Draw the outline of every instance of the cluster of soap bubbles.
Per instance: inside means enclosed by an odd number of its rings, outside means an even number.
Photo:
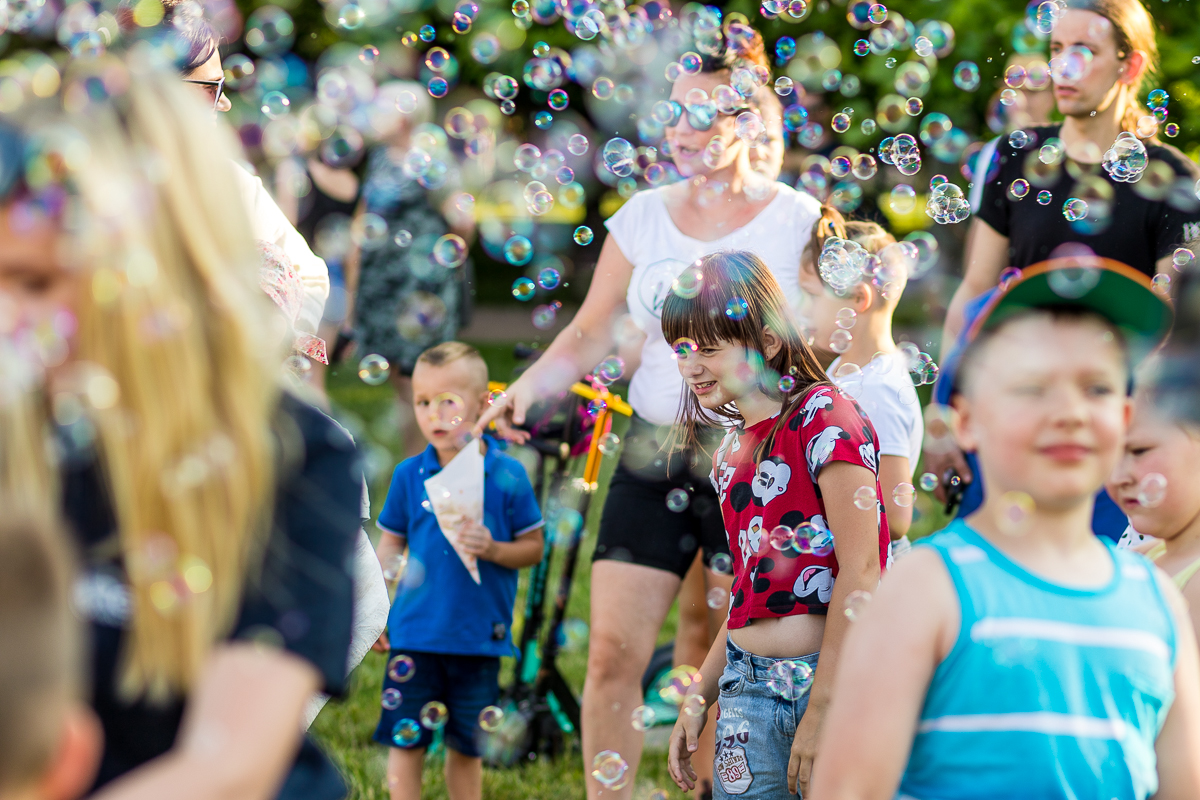
[[[774,662],[769,671],[767,684],[770,691],[783,700],[792,701],[796,700],[803,696],[811,687],[814,672],[810,664],[804,661],[785,659]]]
[[[822,557],[826,556],[834,551],[833,535],[820,519],[816,518],[802,523],[794,528],[784,525],[777,525],[767,534],[766,541],[773,549],[780,551],[790,551],[799,554],[810,554]]]
[[[1111,148],[1105,152],[1101,166],[1115,182],[1136,183],[1145,172],[1149,161],[1145,146],[1136,135],[1127,131],[1121,131]]]
[[[907,176],[915,175],[921,170],[922,162],[920,148],[916,138],[906,133],[901,133],[894,137],[888,137],[879,142],[878,153],[880,160],[889,165],[895,166],[898,171]]]
[[[926,206],[925,213],[939,224],[950,224],[965,221],[970,215],[970,204],[964,195],[962,189],[953,182],[946,181],[931,187],[931,191]]]
[[[929,354],[920,350],[916,344],[906,341],[899,344],[899,350],[907,364],[908,370],[914,386],[930,385],[936,382],[940,369]]]

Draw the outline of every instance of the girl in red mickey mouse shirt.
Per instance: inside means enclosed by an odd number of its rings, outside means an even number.
[[[661,313],[664,336],[673,344],[689,391],[681,409],[677,438],[692,443],[703,426],[722,425],[730,427],[714,458],[713,475],[734,560],[735,584],[725,636],[718,636],[688,697],[671,739],[667,758],[673,779],[686,792],[697,783],[690,761],[706,718],[699,710],[719,699],[713,797],[782,798],[805,794],[840,648],[848,626],[847,597],[876,590],[886,558],[889,538],[877,480],[878,449],[874,429],[854,402],[831,385],[798,332],[781,289],[765,265],[750,252],[725,252],[703,257],[677,285],[699,285],[699,293],[682,290],[670,294]]]

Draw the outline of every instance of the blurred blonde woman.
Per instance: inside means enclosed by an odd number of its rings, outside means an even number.
[[[104,57],[72,66],[56,98],[30,102],[0,121],[0,291],[0,359],[7,373],[28,376],[29,391],[0,393],[0,482],[20,485],[30,504],[58,510],[73,529],[83,564],[74,594],[77,610],[90,623],[92,703],[105,729],[105,749],[95,789],[104,798],[339,798],[346,792],[334,766],[301,733],[303,706],[314,691],[343,692],[351,622],[352,577],[347,568],[358,524],[361,475],[351,441],[326,417],[275,387],[289,332],[258,285],[258,257],[235,183],[232,139],[173,71],[142,66],[136,56],[127,61]]]

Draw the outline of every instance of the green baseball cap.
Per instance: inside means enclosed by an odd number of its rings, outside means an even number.
[[[1075,306],[1092,311],[1109,321],[1123,332],[1130,343],[1151,350],[1161,344],[1171,329],[1174,315],[1169,299],[1156,291],[1150,278],[1118,261],[1096,256],[1072,256],[1043,261],[1025,268],[1019,277],[1001,287],[973,321],[968,331],[967,341],[973,340],[982,331],[994,328],[1007,319],[1025,310],[1052,307]]]

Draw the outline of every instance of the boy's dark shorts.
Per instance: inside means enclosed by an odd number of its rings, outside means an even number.
[[[381,707],[381,717],[373,738],[375,742],[405,749],[424,749],[432,743],[434,731],[421,726],[419,740],[407,745],[400,745],[392,739],[393,728],[404,719],[419,721],[421,709],[428,703],[435,700],[446,704],[448,719],[443,730],[447,746],[468,757],[480,757],[479,738],[483,733],[478,723],[479,714],[484,708],[497,702],[499,691],[498,681],[500,662],[498,657],[436,654],[393,649],[389,654],[389,662],[398,655],[406,654],[413,659],[415,667],[411,678],[403,683],[397,682],[385,673],[381,694],[388,689],[398,689],[402,696],[401,704],[394,711]]]

